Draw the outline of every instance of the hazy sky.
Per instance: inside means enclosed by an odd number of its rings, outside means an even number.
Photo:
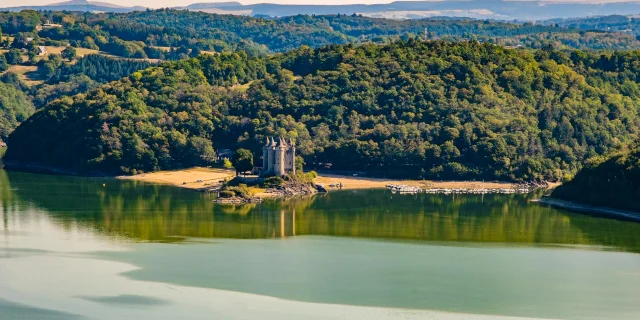
[[[194,3],[205,3],[231,1],[240,2],[244,4],[261,3],[307,4],[338,4],[361,3],[371,4],[392,2],[394,0],[93,0],[99,2],[106,2],[118,5],[127,6],[132,6],[137,5],[155,8],[160,7],[182,6]],[[40,5],[68,1],[66,0],[0,0],[0,7],[22,6],[29,5]],[[621,2],[640,1],[640,0],[538,0],[548,2],[566,2],[596,3]],[[446,0],[421,0],[424,1],[448,1]],[[412,2],[417,0],[408,0]],[[511,0],[515,2],[520,0]]]
[[[394,0],[90,0],[88,1],[105,2],[125,6],[134,6],[136,5],[150,7],[165,7],[182,6],[197,3],[230,2],[239,2],[244,4],[263,3],[303,4],[338,4],[361,3],[371,4],[392,2]],[[14,6],[37,5],[64,2],[69,0],[0,0],[0,6],[5,7]],[[416,0],[408,0],[412,1]]]

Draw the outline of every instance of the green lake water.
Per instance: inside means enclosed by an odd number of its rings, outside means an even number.
[[[289,201],[273,200],[258,205],[224,206],[214,204],[209,194],[130,181],[30,174],[0,170],[0,319],[380,319],[489,319],[512,317],[576,319],[637,319],[640,314],[640,224],[588,216],[538,205],[528,201],[541,195],[396,195],[384,190],[344,191]]]

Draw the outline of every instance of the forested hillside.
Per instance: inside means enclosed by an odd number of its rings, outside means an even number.
[[[573,180],[556,188],[553,193],[553,197],[599,206],[605,206],[640,211],[640,149],[636,148],[634,149],[616,153],[615,155],[605,160],[595,160],[589,163],[577,174]]]
[[[35,109],[33,105],[21,91],[12,86],[0,83],[0,141],[6,141],[6,139],[9,135],[21,122],[25,120],[35,112]]]
[[[636,15],[627,16],[623,15],[611,15],[607,16],[602,16],[583,18],[550,20],[549,22],[563,26],[585,30],[595,30],[616,31],[627,32],[636,35],[640,35],[640,17]]]
[[[18,128],[9,138],[8,160],[85,170],[97,170],[114,173],[130,173],[205,164],[217,148],[247,148],[258,152],[265,136],[276,135],[294,139],[307,164],[330,162],[338,170],[361,170],[414,178],[471,178],[529,180],[560,180],[575,174],[585,161],[638,138],[640,99],[640,52],[599,54],[576,51],[568,53],[548,49],[531,52],[472,42],[415,41],[410,40],[381,45],[334,45],[318,49],[304,47],[285,54],[253,58],[243,53],[230,53],[162,64],[82,94],[53,101]]]
[[[591,49],[640,49],[640,41],[628,33],[584,30],[577,26],[566,27],[552,24],[512,23],[466,19],[440,18],[413,20],[395,20],[371,18],[354,15],[302,15],[270,19],[228,15],[220,15],[171,9],[161,9],[123,13],[99,13],[41,12],[29,11],[0,13],[0,28],[18,39],[34,37],[39,44],[68,43],[75,47],[99,50],[115,55],[130,58],[147,58],[173,60],[196,56],[202,51],[221,52],[244,51],[254,55],[288,51],[302,46],[319,47],[329,44],[343,44],[355,42],[387,42],[395,38],[423,37],[426,29],[428,39],[467,40],[476,40],[504,45],[524,45],[535,48],[552,45],[558,48]],[[38,27],[48,21],[57,24],[46,28]],[[22,42],[16,40],[14,46],[20,47]]]
[[[46,81],[41,85],[25,89],[29,95],[38,109],[47,103],[60,97],[85,92],[102,84],[112,81],[118,80],[131,74],[136,71],[144,69],[157,64],[146,61],[123,59],[117,59],[96,54],[92,54],[78,59],[71,63],[64,63],[58,55],[50,55],[46,60],[42,60],[39,64],[39,70],[40,76]]]
[[[414,19],[436,15],[460,17],[484,17],[488,19],[512,21],[542,21],[548,19],[567,17],[581,17],[598,15],[627,14],[640,12],[640,7],[635,0],[531,0],[524,1],[504,0],[479,0],[437,1],[433,0],[413,1],[385,1],[374,3],[370,1],[361,1],[361,4],[346,4],[342,3],[326,4],[312,4],[301,2],[274,3],[254,1],[250,4],[231,1],[209,1],[192,3],[183,7],[173,7],[198,11],[200,10],[230,14],[247,14],[264,17],[283,17],[301,14],[312,15],[346,14],[361,13],[367,16],[381,16],[410,18]],[[88,3],[84,0],[74,0],[67,3],[51,5],[30,5],[26,3],[21,7],[7,8],[11,11],[20,11],[26,9],[31,9],[40,11],[99,12],[128,12],[145,10],[144,7],[113,6],[103,1]],[[165,2],[161,2],[157,5],[170,5]]]
[[[11,84],[23,91],[37,108],[60,97],[85,92],[103,83],[116,80],[152,65],[159,60],[175,60],[198,56],[202,53],[212,54],[244,51],[249,56],[265,56],[270,53],[288,51],[304,45],[318,47],[326,44],[367,43],[386,43],[400,39],[423,37],[453,41],[476,39],[481,42],[497,43],[506,46],[609,49],[622,48],[640,48],[640,41],[625,33],[586,32],[550,25],[523,24],[448,18],[402,21],[342,15],[310,16],[302,15],[272,19],[218,15],[180,10],[165,9],[118,14],[45,11],[0,12],[0,76],[0,82]],[[42,56],[39,51],[40,46],[45,46],[50,51]],[[57,53],[71,54],[70,59]],[[5,128],[5,132],[11,132],[12,128]]]

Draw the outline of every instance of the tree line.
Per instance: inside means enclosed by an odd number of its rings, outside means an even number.
[[[558,198],[593,205],[640,211],[640,204],[638,200],[640,196],[640,148],[631,148],[614,153],[611,157],[595,158],[588,162],[585,166],[571,181],[556,188],[552,195]]]
[[[412,38],[386,44],[332,45],[316,49],[305,47],[283,54],[256,58],[242,52],[207,55],[152,67],[76,96],[55,100],[31,117],[10,136],[7,159],[76,169],[118,173],[134,173],[207,164],[217,149],[249,149],[257,155],[266,136],[279,136],[295,139],[298,151],[308,165],[332,163],[334,169],[366,171],[392,177],[447,179],[563,180],[573,176],[587,159],[603,155],[638,139],[640,96],[640,52],[597,53],[578,51],[565,52],[548,48],[532,51],[513,50],[491,44],[475,42],[418,41]]]
[[[2,83],[0,83],[0,141],[6,141],[9,135],[18,125],[24,121],[35,112],[35,107],[23,92],[16,87]]]
[[[302,15],[270,19],[228,15],[220,15],[172,9],[159,9],[127,13],[102,13],[38,12],[26,10],[18,13],[6,12],[0,14],[0,28],[20,39],[27,37],[38,37],[42,43],[57,44],[67,43],[72,46],[99,50],[127,58],[146,58],[168,60],[178,60],[199,55],[202,51],[221,52],[245,51],[250,55],[261,55],[292,50],[302,46],[319,47],[330,44],[362,43],[367,42],[384,43],[400,38],[425,37],[430,40],[444,39],[453,41],[470,40],[510,45],[520,44],[535,48],[551,45],[561,48],[584,49],[627,49],[640,48],[640,41],[633,35],[623,32],[596,31],[592,28],[584,29],[582,24],[535,23],[515,23],[457,18],[438,18],[414,20],[395,20],[363,17],[356,15]],[[62,27],[49,27],[38,30],[37,26],[48,21],[58,24]],[[20,46],[21,41],[15,40],[13,45]]]

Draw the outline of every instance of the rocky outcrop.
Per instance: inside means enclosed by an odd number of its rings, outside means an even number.
[[[275,187],[267,189],[266,192],[278,197],[287,197],[301,195],[309,195],[313,194],[318,193],[318,191],[314,184],[309,182],[302,182],[293,180],[285,181],[282,186]]]

